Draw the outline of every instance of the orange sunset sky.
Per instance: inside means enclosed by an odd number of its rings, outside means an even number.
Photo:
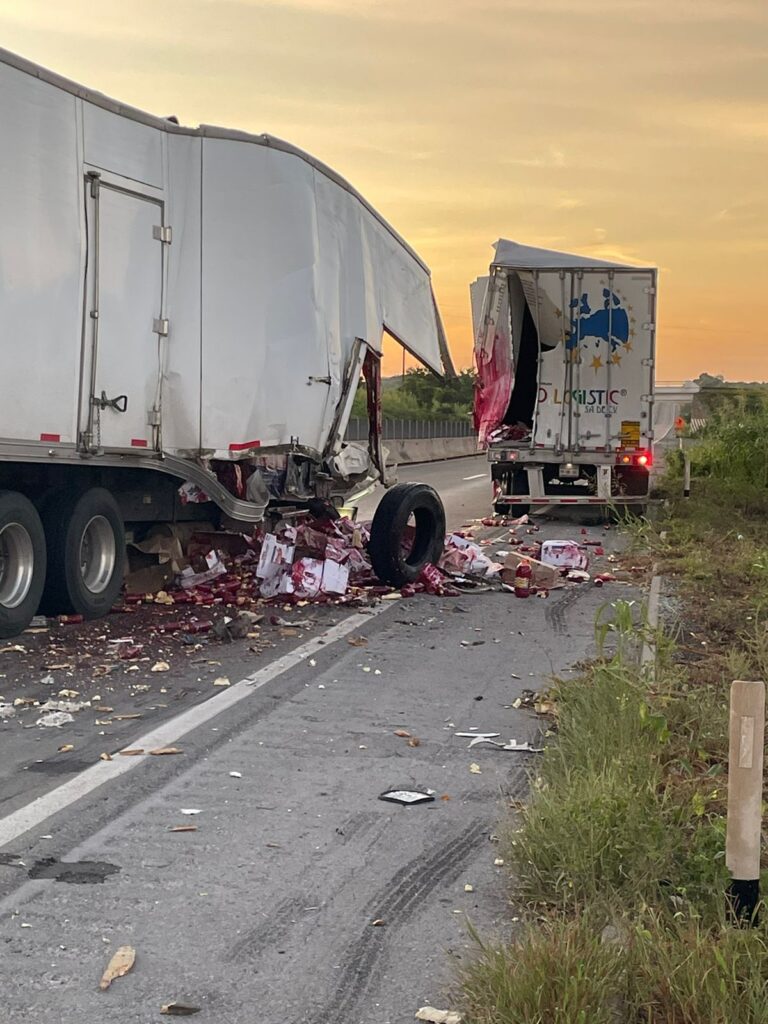
[[[127,0],[0,0],[0,45],[126,102],[191,125],[206,122],[282,136],[321,158],[347,177],[418,250],[430,267],[456,365],[472,362],[468,282],[486,270],[495,238],[660,266],[658,380],[683,380],[704,370],[733,379],[768,379],[768,2],[764,0]]]

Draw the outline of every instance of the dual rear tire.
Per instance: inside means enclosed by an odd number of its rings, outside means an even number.
[[[27,498],[16,492],[0,491],[0,638],[15,636],[26,628],[36,612],[79,614],[85,619],[97,618],[107,613],[115,602],[122,586],[125,545],[125,532],[120,511],[112,495],[103,488],[92,488],[85,491],[58,493],[49,497],[38,511]]]

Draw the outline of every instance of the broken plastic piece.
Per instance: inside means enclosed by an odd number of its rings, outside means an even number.
[[[434,795],[424,791],[402,790],[392,790],[383,792],[378,798],[383,801],[398,803],[402,805],[412,805],[430,802],[434,802]]]

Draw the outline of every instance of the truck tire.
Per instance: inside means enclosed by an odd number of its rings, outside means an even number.
[[[115,602],[122,586],[125,555],[125,529],[118,506],[110,492],[102,488],[93,488],[84,492],[64,497],[61,502],[50,501],[43,515],[48,548],[48,570],[42,604],[48,614],[66,613],[80,614],[86,619],[93,619],[107,614]]]
[[[46,544],[44,530],[38,513],[30,501],[18,492],[0,491],[0,638],[4,639],[18,635],[26,629],[38,608],[46,577]]]
[[[385,493],[374,515],[368,549],[374,571],[382,582],[395,586],[400,586],[415,581],[426,564],[437,562],[443,551],[445,540],[445,511],[439,495],[428,485],[421,483],[397,484]],[[410,517],[414,520],[415,536],[410,551],[402,546]]]

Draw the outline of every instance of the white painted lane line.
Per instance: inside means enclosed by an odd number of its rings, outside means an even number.
[[[159,726],[148,734],[131,741],[130,747],[148,750],[172,745],[184,736],[250,696],[273,679],[325,649],[335,641],[366,626],[374,617],[392,607],[387,601],[365,614],[356,614],[303,644],[270,664],[246,677],[229,688]],[[150,754],[126,758],[117,756],[111,761],[99,761],[76,776],[0,820],[0,848],[13,842],[29,830],[40,826],[45,819],[71,805],[96,789],[135,768],[149,758]]]
[[[481,474],[477,474],[473,475],[463,478],[464,481],[469,481],[484,478],[488,475],[485,473]]]

